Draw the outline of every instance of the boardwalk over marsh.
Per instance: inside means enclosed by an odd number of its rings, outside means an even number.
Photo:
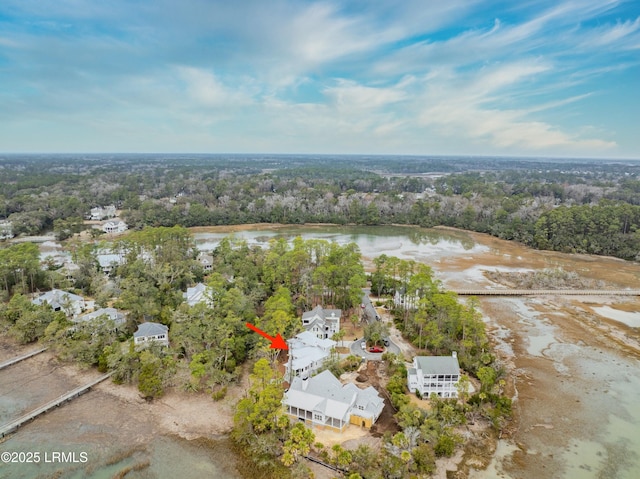
[[[45,347],[22,355],[5,361],[0,363],[0,370],[4,369],[10,366],[27,359],[37,355],[49,349]]]
[[[640,296],[640,290],[593,290],[571,289],[559,289],[555,290],[543,289],[452,289],[452,291],[461,296],[529,296],[552,295],[598,296],[608,295],[609,296]]]
[[[0,438],[1,438],[13,432],[26,423],[34,419],[38,416],[45,413],[58,406],[79,396],[87,391],[92,387],[109,378],[114,373],[107,373],[97,378],[89,383],[74,389],[55,399],[16,419],[4,425],[0,426]]]

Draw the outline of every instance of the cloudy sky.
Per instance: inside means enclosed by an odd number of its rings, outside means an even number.
[[[482,1],[478,0],[305,0],[108,0],[1,0],[0,5],[0,152],[229,152],[409,154],[433,154],[618,157],[640,159],[640,5],[639,1],[579,0]]]

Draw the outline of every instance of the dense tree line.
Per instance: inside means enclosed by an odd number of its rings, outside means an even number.
[[[134,228],[181,225],[185,227],[263,222],[274,223],[392,224],[414,224],[427,227],[443,225],[484,232],[506,239],[519,241],[533,247],[613,255],[633,260],[639,253],[634,233],[638,225],[634,219],[616,235],[620,238],[605,247],[601,244],[608,231],[605,227],[579,224],[577,228],[546,228],[538,220],[549,215],[559,206],[566,206],[568,218],[591,212],[586,206],[603,206],[602,214],[610,223],[625,222],[622,211],[627,204],[640,208],[640,167],[632,162],[612,162],[471,158],[368,157],[242,156],[115,156],[96,157],[13,157],[1,160],[0,179],[5,187],[0,197],[0,217],[12,220],[15,234],[34,234],[53,230],[59,238],[68,237],[81,227],[79,221],[93,206],[114,204],[123,210],[123,218]],[[584,241],[576,246],[573,233],[576,229]],[[555,237],[543,242],[544,232]],[[47,172],[41,168],[46,160]]]

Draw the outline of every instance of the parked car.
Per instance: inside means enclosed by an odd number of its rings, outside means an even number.
[[[382,353],[384,350],[385,349],[379,346],[374,346],[370,348],[369,347],[369,352],[372,353]]]
[[[361,347],[364,351],[366,348],[366,343],[367,342],[363,341],[361,343]]]

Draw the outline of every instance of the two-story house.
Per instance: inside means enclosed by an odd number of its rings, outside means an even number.
[[[296,376],[306,379],[316,373],[324,364],[326,360],[330,357],[332,349],[336,346],[336,342],[330,339],[320,339],[308,330],[297,335],[293,338],[287,341],[288,348],[289,359],[285,365],[285,378],[289,383]]]
[[[305,330],[310,332],[320,339],[325,339],[330,338],[340,330],[340,324],[341,310],[337,309],[325,309],[318,305],[311,311],[303,313],[302,318],[302,323]]]
[[[103,208],[100,206],[91,208],[90,213],[90,220],[102,220],[106,218],[111,218],[116,216],[116,208],[114,205],[110,205]]]
[[[197,259],[200,264],[205,272],[209,272],[212,271],[213,263],[213,256],[209,254],[202,252],[200,252]]]
[[[460,377],[460,370],[456,352],[453,352],[451,356],[414,356],[413,367],[408,370],[407,382],[409,390],[415,393],[417,390],[423,398],[428,398],[432,392],[440,397],[447,398],[456,398],[458,395],[457,385]]]
[[[86,308],[86,306],[84,298],[78,295],[57,289],[54,289],[43,294],[32,300],[32,303],[36,305],[48,304],[54,311],[63,311],[68,318],[75,318],[81,314]]]
[[[121,233],[127,231],[128,225],[124,222],[120,220],[110,220],[102,225],[102,229],[105,233],[110,234]]]
[[[13,238],[13,230],[12,223],[8,221],[2,220],[0,222],[0,240],[5,239],[9,239]]]
[[[333,429],[341,431],[350,424],[370,428],[379,417],[384,407],[384,400],[372,386],[363,390],[351,383],[344,385],[330,372],[327,370],[306,380],[296,376],[284,396],[283,401],[286,412],[292,417],[315,427]]]

